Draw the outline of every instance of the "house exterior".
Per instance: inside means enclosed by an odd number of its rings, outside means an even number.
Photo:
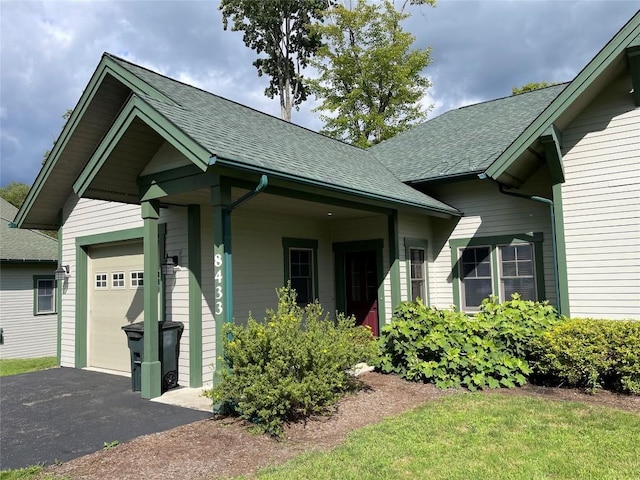
[[[57,337],[58,333],[57,302],[58,297],[54,275],[57,266],[58,250],[58,241],[38,231],[18,229],[10,227],[19,209],[0,197],[0,329],[1,333],[0,350],[0,358],[31,358],[57,355]]]
[[[564,315],[640,319],[640,109],[640,16],[636,14],[570,83],[451,111],[366,151],[347,145],[171,79],[105,53],[15,220],[21,228],[59,229],[61,263],[70,265],[70,276],[60,283],[60,365],[129,371],[129,356],[121,326],[143,320],[145,357],[142,366],[142,397],[151,398],[160,395],[161,373],[157,342],[159,320],[181,321],[185,325],[179,365],[180,384],[196,387],[211,381],[220,364],[223,324],[262,316],[265,308],[275,305],[275,289],[290,281],[302,303],[318,299],[328,312],[344,311],[377,333],[400,301],[418,297],[436,307],[476,312],[481,299],[492,293],[505,300],[515,291],[525,298],[551,301]]]

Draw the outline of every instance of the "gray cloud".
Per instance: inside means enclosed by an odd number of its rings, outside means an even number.
[[[13,180],[32,183],[40,166],[43,152],[50,148],[63,125],[62,114],[75,105],[104,51],[109,52],[230,99],[274,115],[279,115],[278,101],[268,99],[262,95],[268,79],[258,77],[252,64],[256,55],[244,46],[240,32],[223,31],[217,1],[150,1],[91,2],[79,1],[0,1],[0,182],[3,186]],[[462,105],[509,95],[512,87],[535,81],[569,81],[624,24],[638,9],[633,1],[470,1],[440,0],[436,8],[422,7],[414,10],[405,27],[416,35],[416,46],[433,46],[433,62],[425,72],[433,84],[427,101],[436,104],[431,116]],[[294,116],[295,122],[316,130],[322,126],[317,116],[311,112],[312,102],[307,102]]]

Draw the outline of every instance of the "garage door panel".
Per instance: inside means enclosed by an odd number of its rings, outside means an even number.
[[[88,330],[89,358],[90,366],[126,372],[130,372],[130,356],[126,335],[122,330],[122,326],[143,320],[143,287],[138,283],[144,283],[139,274],[143,269],[143,248],[141,242],[105,245],[92,247],[89,252],[91,263],[89,314],[90,321]],[[137,274],[132,279],[133,271]]]

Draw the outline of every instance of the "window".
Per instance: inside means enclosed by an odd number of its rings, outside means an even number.
[[[410,270],[411,292],[411,298],[414,302],[418,298],[425,300],[425,250],[420,248],[410,248]]]
[[[312,302],[318,298],[317,273],[317,252],[318,244],[317,240],[288,238],[283,238],[284,259],[285,273],[285,283],[290,282],[292,288],[296,290],[298,304],[305,305]]]
[[[95,287],[96,289],[100,289],[107,288],[107,274],[105,273],[96,273],[95,276]]]
[[[124,272],[113,272],[112,275],[112,288],[116,289],[119,288],[125,288],[125,276]]]
[[[54,276],[34,276],[34,315],[49,314],[56,313],[56,296],[55,298],[56,285]]]
[[[517,293],[525,300],[545,299],[542,257],[542,249],[543,237],[541,233],[508,236],[477,238],[462,240],[451,240],[450,245],[452,249],[454,302],[463,311],[477,311],[483,299],[494,294],[501,302],[511,299],[512,294]]]
[[[132,271],[134,272],[130,272],[131,276],[131,288],[136,288],[141,287],[144,285],[143,278],[143,272],[141,271]]]

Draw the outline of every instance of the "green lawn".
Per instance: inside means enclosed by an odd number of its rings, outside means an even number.
[[[262,479],[352,479],[356,480],[411,479],[465,479],[574,479],[625,480],[640,479],[640,415],[576,403],[555,402],[523,397],[507,396],[493,393],[453,395],[408,413],[352,433],[345,444],[329,452],[305,454],[294,459],[282,467],[265,469],[256,477]]]
[[[0,377],[36,371],[58,366],[56,357],[41,357],[39,358],[17,359],[0,359]]]

